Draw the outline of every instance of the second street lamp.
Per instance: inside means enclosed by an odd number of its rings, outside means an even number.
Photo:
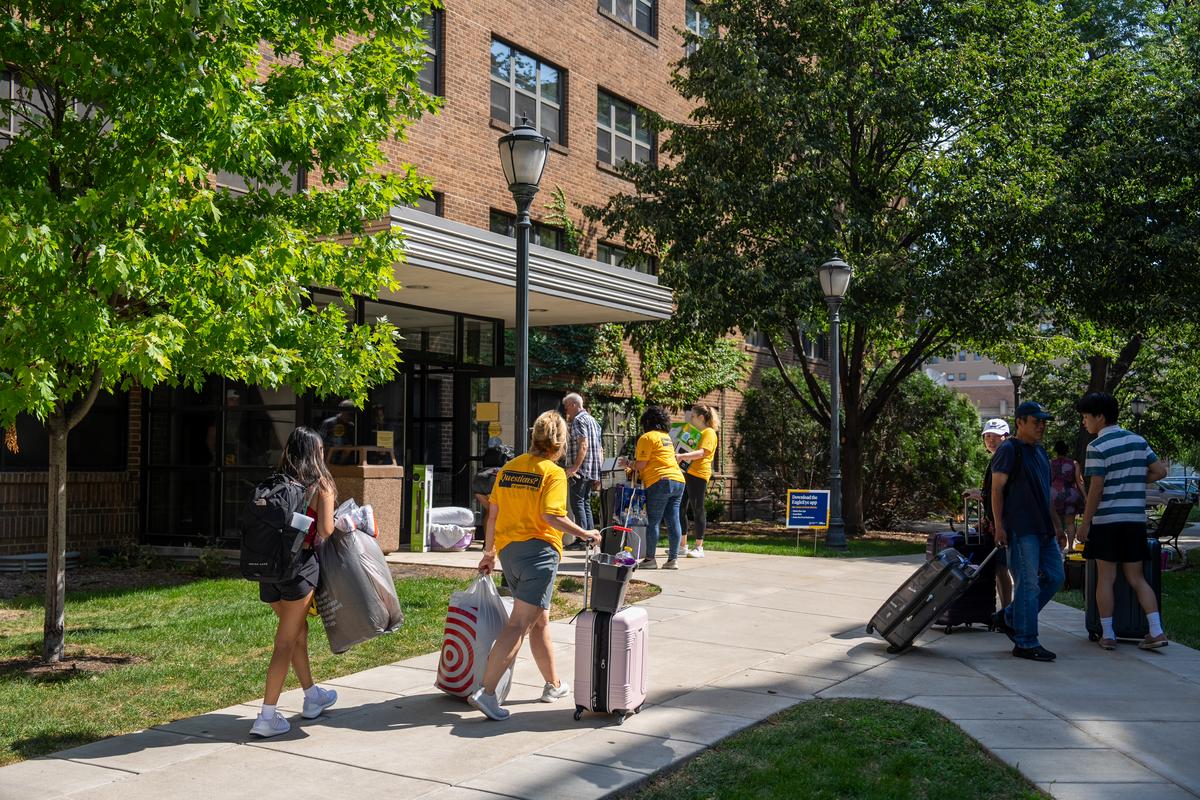
[[[529,243],[531,224],[529,210],[538,191],[548,154],[550,140],[538,132],[523,116],[521,122],[498,141],[501,166],[516,204],[517,214],[515,229],[516,245],[516,336],[514,404],[514,449],[517,454],[524,453],[527,446],[529,426],[528,413],[529,382],[528,378],[529,282]]]
[[[1140,434],[1140,422],[1142,415],[1147,411],[1147,402],[1139,396],[1132,400],[1130,406],[1134,419],[1134,431]]]
[[[851,267],[841,259],[835,258],[821,265],[817,270],[819,281],[831,314],[830,341],[830,522],[826,537],[826,546],[839,551],[847,548],[842,508],[840,448],[840,308],[849,284],[852,272]]]
[[[1013,385],[1014,393],[1014,413],[1016,407],[1020,405],[1020,387],[1027,368],[1026,364],[1018,362],[1007,365],[1008,371]]]

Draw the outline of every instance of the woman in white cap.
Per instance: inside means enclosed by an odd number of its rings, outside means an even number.
[[[1000,598],[1000,608],[1005,608],[1012,602],[1013,582],[1007,567],[1006,551],[1002,550],[995,555],[996,567],[995,573],[997,591]],[[1002,418],[992,418],[985,422],[982,432],[985,447],[990,457],[994,455],[999,446],[1010,434],[1009,424]],[[970,489],[963,495],[979,500],[991,496],[991,463],[984,473],[982,489]],[[991,536],[994,529],[991,502],[981,502],[981,527]]]

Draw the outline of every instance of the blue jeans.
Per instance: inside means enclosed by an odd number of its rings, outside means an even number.
[[[1015,630],[1014,640],[1017,646],[1024,648],[1039,647],[1037,618],[1040,611],[1053,597],[1063,583],[1064,577],[1063,559],[1055,536],[1011,535],[1007,549],[1008,563],[1014,582],[1013,603],[1004,610],[1006,620]]]
[[[647,529],[645,554],[647,558],[654,558],[661,523],[666,521],[669,545],[669,560],[677,557],[682,534],[680,526],[679,512],[684,490],[684,482],[663,478],[645,489],[646,501]]]
[[[586,530],[590,530],[595,527],[592,512],[591,499],[593,492],[593,480],[577,477],[572,477],[569,481],[569,496],[570,510],[575,523]]]

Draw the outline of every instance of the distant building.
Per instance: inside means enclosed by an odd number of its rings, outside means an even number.
[[[996,417],[1007,417],[1013,412],[1014,388],[1006,366],[998,363],[983,355],[963,350],[948,358],[934,356],[924,362],[924,373],[937,383],[966,396],[976,408],[981,420]]]

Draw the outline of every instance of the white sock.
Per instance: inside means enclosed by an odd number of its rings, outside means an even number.
[[[1103,633],[1103,638],[1110,639],[1116,639],[1113,627],[1113,617],[1107,617],[1105,618],[1101,618],[1101,622]]]
[[[1161,623],[1160,612],[1148,613],[1147,618],[1149,626],[1149,632],[1151,636],[1156,637],[1163,634],[1163,630]]]
[[[305,699],[310,700],[316,700],[320,699],[320,689],[315,683],[313,685],[303,690]]]
[[[259,715],[260,719],[269,720],[274,718],[276,711],[276,704],[269,705],[264,703],[261,707]]]

